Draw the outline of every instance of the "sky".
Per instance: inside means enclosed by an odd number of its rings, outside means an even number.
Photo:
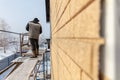
[[[42,26],[43,31],[42,35],[46,38],[50,38],[50,24],[48,23],[46,23],[46,19],[45,6],[45,0],[0,0],[0,18],[4,20],[5,20],[5,22],[11,27],[8,30],[10,31],[22,33],[27,32],[25,29],[25,27],[27,23],[27,22],[32,20],[36,17],[39,18],[40,22]]]

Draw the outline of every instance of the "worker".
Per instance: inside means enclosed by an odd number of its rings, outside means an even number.
[[[39,24],[39,19],[38,18],[34,18],[33,21],[29,21],[26,26],[26,30],[28,31],[29,37],[30,42],[33,55],[31,58],[36,58],[38,56],[39,52],[39,42],[38,44],[39,40],[39,36],[42,32],[42,27],[40,23]]]

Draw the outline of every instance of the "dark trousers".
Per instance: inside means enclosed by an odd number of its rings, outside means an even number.
[[[37,49],[38,51],[39,48],[38,39],[29,38],[31,46],[31,47],[33,51]]]

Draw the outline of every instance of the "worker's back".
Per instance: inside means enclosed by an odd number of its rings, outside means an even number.
[[[39,39],[37,38],[39,38],[40,30],[41,25],[38,23],[29,22],[29,38]]]

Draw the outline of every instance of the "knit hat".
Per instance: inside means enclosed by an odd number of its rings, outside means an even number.
[[[38,18],[34,18],[34,20],[32,21],[39,22],[39,19]]]

